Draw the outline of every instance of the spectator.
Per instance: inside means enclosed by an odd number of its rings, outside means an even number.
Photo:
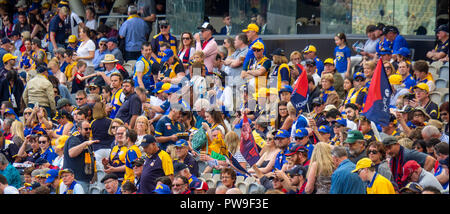
[[[448,24],[444,24],[437,27],[435,31],[436,33],[437,39],[437,43],[434,49],[430,51],[427,52],[426,57],[434,61],[441,60],[445,58],[447,56],[448,58],[448,41],[449,35]]]
[[[274,170],[276,169],[281,170],[284,164],[287,163],[286,156],[287,153],[289,153],[288,147],[290,140],[290,136],[288,131],[281,129],[277,131],[275,137],[275,143],[278,149],[280,149],[280,150],[275,159]]]
[[[173,194],[191,194],[191,192],[189,188],[189,183],[187,178],[183,176],[179,175],[181,176],[175,176],[172,185],[172,190]]]
[[[124,60],[123,55],[121,51],[118,47],[119,44],[117,39],[114,37],[108,39],[107,44],[106,43],[109,52],[114,55],[115,59],[117,59],[119,64],[122,65],[124,64]]]
[[[407,43],[405,39],[402,35],[400,35],[399,31],[396,27],[392,26],[385,26],[387,27],[383,28],[383,33],[388,41],[391,42],[393,51],[397,51],[401,48],[404,47],[409,48]],[[394,60],[396,58],[395,54],[394,56]]]
[[[0,101],[9,101],[11,102],[13,106],[14,112],[20,112],[22,107],[21,105],[22,95],[24,90],[24,86],[22,81],[19,78],[17,71],[13,70],[11,70],[6,74],[6,78],[0,82]],[[8,64],[5,68],[9,67]],[[8,61],[7,64],[9,63]]]
[[[181,139],[176,142],[175,146],[176,150],[175,149],[177,159],[174,160],[174,163],[184,163],[189,169],[190,173],[196,177],[199,177],[199,167],[197,162],[194,158],[189,152],[189,145],[187,141],[183,139]],[[191,176],[185,176],[188,178]]]
[[[393,186],[391,182],[383,176],[378,174],[375,169],[375,167],[371,160],[368,158],[363,158],[357,162],[356,167],[352,172],[353,173],[357,173],[361,180],[365,182],[369,182],[369,184],[366,189],[368,195],[369,194],[395,194],[395,191]]]
[[[222,169],[220,174],[220,178],[223,186],[227,187],[229,189],[231,188],[235,188],[236,177],[236,173],[233,169],[229,168],[224,168],[226,169]]]
[[[86,27],[81,27],[79,33],[79,37],[82,42],[81,43],[78,48],[76,52],[76,56],[74,57],[75,61],[81,61],[79,60],[86,62],[87,66],[91,69],[94,65],[93,64],[93,60],[95,55],[95,51],[96,47],[94,42],[93,41],[90,37],[90,29]],[[88,69],[88,74],[89,74],[94,71],[93,70],[89,70]]]
[[[141,89],[135,91],[134,87],[134,83],[133,80],[128,79],[123,82],[122,87],[123,85],[123,92],[126,96],[125,101],[119,109],[116,115],[116,118],[118,118],[122,120],[128,127],[135,127],[135,123],[136,119],[142,112],[142,104],[143,100],[139,98],[144,95],[145,95],[145,89],[141,88]]]
[[[161,70],[159,74],[159,78],[161,82],[168,83],[176,84],[180,83],[181,79],[186,76],[186,74],[183,67],[178,58],[171,49],[167,49],[162,53],[164,53],[164,57],[160,60],[161,66]]]
[[[66,168],[59,171],[59,177],[60,175],[62,181],[59,187],[59,194],[85,194],[86,192],[78,180],[75,179],[74,171],[72,169]]]
[[[398,143],[395,137],[389,136],[383,139],[383,143],[386,149],[386,155],[389,155],[391,158],[389,164],[394,180],[398,186],[400,188],[404,187],[404,179],[402,182],[402,177],[404,173],[402,169],[406,162],[411,161],[409,160],[414,160],[422,166],[426,171],[431,171],[436,161],[433,157],[416,151],[407,149],[400,145]]]
[[[7,179],[4,175],[0,174],[0,194],[19,194],[19,191],[13,186],[8,185],[8,183]]]
[[[308,168],[308,172],[306,176],[307,181],[308,181],[305,187],[305,193],[310,194],[314,193],[315,194],[326,194],[330,193],[330,188],[332,184],[331,181],[331,177],[335,168],[333,164],[333,160],[331,156],[331,146],[322,142],[320,142],[315,145],[314,151],[312,153],[310,166],[309,164]]]
[[[140,177],[138,193],[151,194],[155,188],[156,184],[156,178],[163,176],[168,176],[172,177],[174,171],[173,167],[172,160],[168,154],[163,150],[159,149],[156,143],[156,139],[151,135],[146,135],[140,145],[144,148],[144,152],[148,155],[147,156],[142,173]]]
[[[388,162],[386,159],[386,154],[385,149],[383,144],[377,141],[372,141],[368,146],[368,147],[367,151],[368,157],[372,162],[375,168],[376,172],[391,181],[394,181],[393,178]]]
[[[331,152],[334,164],[336,168],[331,177],[331,183],[330,194],[366,194],[365,186],[361,179],[355,174],[351,172],[355,169],[356,165],[354,164],[348,159],[346,150],[342,147],[334,147]]]
[[[49,37],[50,43],[48,48],[49,52],[53,53],[54,56],[57,49],[57,48],[61,47],[65,47],[66,34],[65,33],[65,25],[64,21],[65,21],[68,15],[69,11],[67,7],[61,7],[57,9],[57,15],[54,16],[51,20],[49,24]]]
[[[170,111],[168,115],[161,118],[157,123],[155,127],[155,135],[158,145],[160,149],[165,151],[169,145],[175,144],[178,139],[177,133],[183,132],[184,130],[180,123],[178,122],[181,116],[181,112],[183,108],[181,104],[175,103],[177,104],[171,104]]]
[[[22,187],[21,186],[21,180],[20,176],[19,171],[17,171],[15,167],[12,165],[12,161],[8,160],[8,158],[3,151],[0,154],[0,175],[4,176],[6,179],[8,184],[13,187],[18,188]],[[0,182],[3,184],[5,184],[5,182]]]
[[[128,19],[120,26],[119,33],[120,39],[124,39],[125,43],[125,47],[124,60],[128,61],[129,60],[134,60],[138,58],[140,53],[139,49],[140,49],[143,42],[147,41],[148,35],[150,31],[148,26],[143,19],[139,18],[137,8],[132,5],[128,7]]]
[[[45,108],[47,112],[51,115],[56,111],[56,103],[54,97],[53,85],[47,79],[48,74],[47,70],[43,67],[38,67],[37,69],[38,73],[35,77],[28,82],[22,97],[25,104],[32,108],[34,107],[37,102],[40,106]]]
[[[321,73],[324,74],[331,73],[333,76],[334,81],[333,86],[340,97],[344,97],[344,86],[343,88],[344,83],[344,79],[341,75],[336,72],[336,68],[334,62],[335,61],[331,58],[327,58],[324,62],[324,71]]]
[[[85,26],[89,28],[91,30],[95,30],[97,29],[96,14],[95,9],[92,7],[86,7],[85,12],[86,16],[85,19]]]
[[[230,36],[232,32],[232,26],[231,17],[229,13],[225,13],[222,18],[223,23],[225,26],[221,28],[220,33],[218,34],[223,35]]]
[[[164,53],[165,49],[162,48],[161,44],[168,44],[169,47],[166,49],[170,49],[174,52],[172,53],[177,53],[177,40],[174,36],[170,34],[170,23],[166,20],[161,20],[159,21],[160,33],[156,35],[155,35],[151,41],[152,50],[153,50],[156,55],[155,57],[161,60],[164,56],[163,52]]]
[[[438,139],[442,142],[449,143],[449,137],[446,135],[442,134],[439,130],[439,129],[432,125],[428,125],[424,127],[421,132],[422,134],[422,138],[426,141],[428,141],[433,138]]]
[[[15,67],[16,59],[17,57],[9,53],[5,53],[2,58],[2,65],[3,65],[0,69],[0,81],[4,81],[5,80],[8,73],[11,72],[15,71],[14,65]]]
[[[137,139],[137,132],[131,129],[126,131],[125,136],[127,140],[126,147],[127,145],[127,152],[125,158],[125,172],[123,185],[124,184],[128,181],[129,182],[133,182],[133,184],[136,177],[134,173],[132,164],[134,160],[141,158],[142,154],[140,148],[135,143]]]
[[[105,186],[105,191],[106,189],[107,194],[122,194],[120,184],[118,178],[119,178],[116,174],[112,173],[113,174],[106,174],[101,181]]]
[[[138,0],[137,3],[137,9],[138,13],[141,17],[147,24],[149,29],[149,35],[151,34],[153,26],[153,22],[155,22],[156,18],[156,1],[152,0],[150,1],[142,0]]]
[[[443,189],[441,185],[435,176],[422,168],[416,161],[412,160],[410,160],[404,164],[403,169],[402,182],[408,181],[409,182],[416,182],[423,187],[432,186],[436,188],[440,191],[444,190]]]
[[[265,57],[263,53],[264,49],[264,44],[260,42],[255,42],[251,47],[253,57],[247,64],[247,66],[244,65],[241,75],[242,78],[247,80],[251,92],[252,91],[258,92],[261,87],[265,81],[265,77],[271,66],[271,61],[266,57]]]
[[[189,32],[184,32],[180,35],[182,41],[179,46],[178,48],[179,52],[178,53],[178,57],[181,61],[185,70],[188,71],[188,69],[189,63],[192,58],[195,51],[194,43],[194,39],[191,33]]]
[[[351,62],[350,58],[351,54],[350,52],[350,48],[347,47],[347,39],[345,34],[343,33],[338,33],[334,38],[336,46],[337,46],[334,51],[335,58],[336,64],[336,68],[337,72],[341,74],[343,78],[352,76],[351,75]]]
[[[141,47],[141,56],[137,60],[134,70],[134,74],[133,79],[135,83],[135,87],[139,86],[144,88],[150,91],[154,89],[155,85],[155,81],[159,71],[160,67],[158,62],[153,56],[153,50],[151,44],[147,42],[144,42]]]
[[[103,67],[101,61],[104,59],[105,55],[109,53],[109,49],[108,51],[107,46],[108,39],[104,38],[101,38],[98,43],[99,47],[96,51],[95,49],[94,57],[92,61],[93,65],[95,70],[101,70]]]
[[[429,71],[429,67],[427,62],[423,60],[419,60],[415,62],[414,63],[412,68],[414,72],[414,75],[416,78],[417,87],[420,83],[425,83],[428,87],[429,88],[429,92],[434,91],[436,87],[434,81],[432,74]]]
[[[305,62],[306,71],[308,75],[309,76],[313,77],[315,86],[318,86],[322,83],[320,83],[321,79],[320,75],[317,72],[316,62],[314,60],[310,59],[306,59]]]
[[[140,180],[142,173],[143,167],[145,160],[142,156],[141,158],[135,159],[136,160],[132,161],[132,165],[133,173],[135,177],[134,181],[133,181],[137,189],[139,190],[140,184]]]
[[[212,72],[213,70],[213,64],[215,60],[218,50],[217,44],[213,35],[214,30],[213,26],[209,23],[205,22],[197,29],[201,30],[201,36],[204,40],[202,44],[199,42],[201,42],[200,38],[200,34],[196,33],[194,36],[194,38],[196,42],[196,51],[201,51],[205,54],[204,63],[207,69],[207,71]]]
[[[129,181],[125,182],[121,187],[121,193],[124,194],[136,194],[137,190],[137,189],[134,183]]]
[[[243,84],[241,79],[240,78],[240,73],[242,70],[244,59],[249,49],[248,48],[248,40],[246,35],[244,34],[240,34],[235,37],[235,38],[233,46],[234,46],[236,50],[230,56],[225,59],[224,63],[225,67],[225,71],[229,77],[228,79],[228,83],[227,84],[235,86],[239,86]]]
[[[249,42],[248,47],[249,48],[247,53],[244,59],[243,66],[243,68],[247,68],[250,64],[250,60],[254,59],[255,57],[253,47],[254,44],[258,42],[260,43],[256,49],[263,50],[263,54],[261,55],[265,56],[266,54],[266,49],[263,41],[262,38],[260,38],[258,34],[260,30],[258,26],[258,25],[252,23],[247,26],[247,28],[242,31],[246,35]]]
[[[339,108],[340,102],[339,96],[333,86],[334,80],[332,75],[330,74],[324,74],[321,79],[322,91],[321,96],[323,100],[325,106],[331,104]]]
[[[438,105],[431,100],[430,97],[430,90],[427,84],[422,83],[418,83],[417,85],[413,87],[416,99],[412,102],[412,107],[420,107],[424,109],[425,109],[426,113],[432,118],[430,119],[437,119],[438,117]]]
[[[444,124],[443,133],[449,136],[449,103],[448,101],[443,103],[442,103],[439,108],[440,112],[439,114],[440,116],[440,122],[441,120]]]
[[[313,45],[307,45],[303,51],[302,51],[304,55],[305,61],[309,59],[309,60],[313,60],[316,67],[315,73],[317,73],[320,77],[324,69],[324,65],[322,61],[317,57],[317,50],[315,46]]]

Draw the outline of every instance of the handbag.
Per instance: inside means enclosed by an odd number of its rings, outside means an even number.
[[[206,145],[207,141],[206,131],[202,128],[201,128],[197,130],[192,137],[191,144],[192,142],[192,148],[197,152]]]

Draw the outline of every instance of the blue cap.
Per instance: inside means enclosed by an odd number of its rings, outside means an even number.
[[[380,55],[392,54],[392,49],[390,48],[388,43],[386,42],[385,42],[378,52],[379,56]]]
[[[182,139],[181,139],[179,140],[175,143],[176,148],[177,147],[179,147],[188,146],[188,142],[186,140]]]
[[[276,138],[288,138],[290,137],[290,133],[286,130],[282,129],[279,129],[277,132],[277,133],[275,137]]]
[[[295,134],[296,139],[297,137],[302,138],[308,136],[309,133],[308,132],[305,128],[299,128],[301,129],[296,129]]]
[[[176,85],[172,84],[172,87],[171,85],[170,89],[163,91],[166,93],[174,93],[181,89],[181,88]]]
[[[303,128],[308,127],[308,123],[305,117],[301,115],[300,115],[297,120],[296,127],[295,127],[296,129],[301,128]]]
[[[347,120],[343,118],[338,118],[334,121],[332,122],[334,122],[344,126],[347,126]]]
[[[164,63],[168,61],[170,57],[172,57],[174,54],[172,50],[170,49],[166,49],[163,53],[163,58],[161,59],[161,63]]]
[[[157,82],[155,85],[155,89],[151,92],[155,93],[159,93],[157,92],[160,91],[162,87],[162,84],[163,86],[164,82]]]
[[[145,135],[142,140],[141,142],[141,146],[144,147],[148,146],[151,142],[152,143],[156,142],[156,140],[154,136],[150,135]]]
[[[99,40],[99,44],[101,42],[105,42],[105,43],[109,41],[107,38],[103,37]]]
[[[293,88],[289,85],[286,85],[282,86],[282,87],[279,92],[281,93],[282,92],[288,92],[292,93],[293,92]]]
[[[326,125],[323,125],[319,127],[318,131],[322,133],[327,133],[327,134],[331,133],[331,128],[330,127]]]
[[[354,72],[353,79],[356,79],[358,77],[363,77],[365,79],[366,78],[363,72],[356,72],[355,74]]]
[[[405,57],[409,57],[410,53],[410,50],[408,48],[404,47],[401,48],[393,52],[393,54],[401,55]]]
[[[48,170],[46,175],[47,177],[46,181],[44,182],[46,183],[50,183],[54,182],[54,180],[58,177],[59,171],[58,169],[51,169],[49,170]]]
[[[160,194],[171,194],[171,190],[170,190],[169,186],[168,186],[164,184],[160,184],[156,186],[154,191],[153,192],[153,193]]]
[[[18,116],[17,115],[12,108],[7,108],[4,112],[4,114],[10,114],[14,115],[16,120],[18,119]]]
[[[108,39],[108,42],[112,42],[118,44],[118,42],[117,38],[113,37],[112,37]]]

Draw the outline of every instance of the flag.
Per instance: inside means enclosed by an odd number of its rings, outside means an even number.
[[[380,58],[375,69],[368,91],[365,104],[362,111],[362,115],[363,115],[371,121],[372,121],[376,124],[379,124],[383,126],[388,126],[390,118],[389,104],[392,93],[392,89],[387,75],[382,62],[381,58]]]
[[[244,157],[247,162],[252,166],[260,159],[259,154],[257,146],[253,137],[251,128],[246,114],[244,113],[242,129],[241,130],[241,134],[240,151],[241,153]]]
[[[305,71],[302,71],[297,80],[291,98],[291,102],[297,110],[297,112],[302,109],[307,105],[308,97],[308,82],[307,75]]]

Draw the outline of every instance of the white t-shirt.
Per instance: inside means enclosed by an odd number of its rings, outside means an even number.
[[[92,20],[87,21],[85,25],[87,25],[85,26],[92,30],[96,30],[96,20],[94,19]]]
[[[78,183],[76,184],[75,185],[75,186],[73,190],[73,194],[85,194],[83,187]],[[62,194],[66,191],[67,187],[64,183],[61,183],[59,189],[59,193]]]
[[[4,188],[3,193],[4,194],[19,194],[19,193],[18,189],[12,186],[8,186]]]
[[[95,51],[96,47],[94,42],[91,40],[86,41],[88,42],[82,42],[77,50],[77,56],[81,57],[85,57],[89,56],[89,51]],[[85,61],[88,67],[89,66],[93,66],[93,59],[87,60],[83,59],[83,61]]]

